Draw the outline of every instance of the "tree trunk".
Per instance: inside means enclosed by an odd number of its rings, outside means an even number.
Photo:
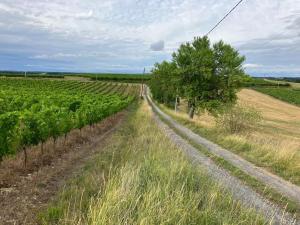
[[[41,142],[41,155],[44,155],[44,142]]]
[[[27,163],[27,152],[26,147],[23,147],[24,159],[24,166],[26,169]]]
[[[188,100],[187,113],[189,113],[192,105],[190,100]]]
[[[192,119],[193,119],[195,110],[195,107],[193,105],[190,107],[189,114],[189,118]]]
[[[176,97],[175,104],[175,112],[179,111],[178,110],[178,106],[179,104],[178,103],[178,99],[180,98]]]
[[[65,146],[67,138],[67,135],[69,134],[65,133],[64,138],[64,146]]]
[[[56,138],[53,139],[53,145],[55,151],[56,149]]]

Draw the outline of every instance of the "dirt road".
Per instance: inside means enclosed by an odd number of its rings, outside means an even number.
[[[272,218],[275,224],[299,224],[299,221],[294,220],[293,216],[286,213],[279,207],[275,205],[260,195],[223,169],[216,166],[214,162],[188,143],[185,139],[180,136],[165,123],[161,121],[157,115],[161,116],[165,120],[169,122],[173,127],[188,136],[194,141],[202,145],[215,154],[224,158],[233,164],[246,172],[249,170],[249,174],[260,179],[266,183],[272,185],[278,189],[283,193],[296,200],[300,200],[299,188],[294,186],[283,180],[257,167],[226,150],[203,138],[184,127],[179,124],[159,109],[153,102],[150,96],[147,95],[146,99],[156,115],[155,116],[157,122],[174,143],[178,145],[194,163],[199,164],[207,169],[208,173],[229,190],[230,190],[235,198],[241,201],[244,205],[256,208],[260,212],[264,214],[268,218]]]

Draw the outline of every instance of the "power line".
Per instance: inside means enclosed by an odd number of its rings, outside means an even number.
[[[205,35],[207,36],[221,24],[234,10],[245,0],[241,0],[225,15],[210,31]]]

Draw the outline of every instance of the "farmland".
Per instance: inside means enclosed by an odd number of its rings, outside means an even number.
[[[292,104],[300,106],[300,89],[298,88],[287,88],[279,87],[281,88],[275,87],[257,87],[254,89],[265,94],[269,95],[273,97]]]
[[[87,77],[91,79],[91,80],[110,81],[121,82],[136,83],[140,83],[144,82],[149,81],[151,77],[150,75],[138,74],[85,74],[87,75],[82,75],[83,77]]]
[[[278,82],[271,80],[260,78],[256,78],[250,77],[243,81],[243,86],[246,87],[287,87],[291,86],[290,83],[282,81],[280,82]]]
[[[299,153],[300,142],[299,141],[300,136],[299,129],[299,119],[300,111],[299,107],[291,105],[250,89],[242,89],[238,94],[238,104],[249,107],[255,107],[258,111],[262,113],[262,121],[250,132],[233,133],[224,131],[218,127],[215,117],[208,113],[201,113],[200,111],[192,121],[186,112],[187,103],[183,101],[177,113],[171,109],[161,105],[162,108],[180,122],[194,131],[211,140],[240,155],[259,166],[265,167],[270,171],[281,176],[290,181],[299,185],[300,183],[300,176],[298,166],[300,162]]]
[[[300,225],[300,110],[299,23],[300,1],[247,1],[243,0],[229,1],[144,1],[128,0],[82,1],[76,0],[60,1],[1,0],[0,5],[0,218],[0,225],[271,225]]]
[[[141,83],[149,80],[151,76],[148,74],[123,74],[117,73],[119,74],[109,73],[74,73],[52,72],[28,72],[4,71],[0,71],[0,77],[17,78],[21,78],[42,79],[66,79],[66,80],[74,78],[85,78],[89,80],[96,81],[105,81],[120,82],[137,83]]]
[[[291,135],[294,141],[283,144],[287,139],[282,137],[278,139],[271,137],[276,135],[276,128],[272,127],[271,122],[262,114],[265,112],[256,109],[262,99],[269,97],[263,95],[252,105],[243,104],[247,101],[240,101],[238,91],[244,87],[263,87],[290,88],[290,83],[278,84],[267,80],[252,78],[246,75],[243,66],[245,59],[237,50],[221,41],[212,44],[207,37],[197,37],[192,41],[181,45],[172,55],[172,59],[155,64],[149,85],[151,92],[151,98],[166,112],[174,118],[162,113],[158,107],[154,109],[174,131],[194,146],[200,152],[211,158],[219,165],[225,168],[271,201],[275,202],[283,207],[286,206],[287,212],[299,214],[300,197],[300,190],[298,186],[300,181],[299,166],[299,148],[298,135]],[[269,103],[270,105],[279,104],[280,111],[284,111],[284,102]],[[197,160],[195,149],[189,149],[194,153],[187,153],[194,155],[193,160]],[[293,118],[296,127],[298,123],[297,119]],[[283,133],[288,135],[291,131],[287,130]],[[286,149],[292,145],[293,148]]]
[[[252,210],[244,207],[238,202],[234,200],[228,192],[223,190],[219,185],[210,178],[206,171],[201,168],[193,167],[180,151],[164,134],[155,123],[149,107],[144,102],[136,108],[131,109],[129,120],[108,140],[108,145],[104,148],[103,153],[96,156],[89,162],[81,176],[71,180],[66,188],[62,190],[55,200],[40,216],[42,224],[148,224],[179,224],[183,225],[190,224],[264,224],[268,221]],[[103,175],[101,179],[95,179],[99,173]]]
[[[149,223],[156,222],[160,223],[167,218],[176,221],[179,215],[178,207],[186,212],[180,223],[185,224],[189,221],[226,221],[231,224],[241,224],[235,220],[244,221],[246,225],[253,221],[257,224],[264,224],[265,218],[251,209],[243,206],[236,200],[232,198],[230,193],[224,190],[201,169],[195,169],[156,125],[153,120],[150,110],[145,103],[138,103],[137,99],[140,89],[139,85],[122,83],[69,81],[22,79],[0,79],[1,119],[1,127],[7,127],[1,131],[1,149],[5,162],[8,154],[16,154],[20,151],[35,145],[48,142],[47,150],[55,148],[55,140],[65,136],[75,129],[80,130],[87,125],[92,127],[96,123],[130,105],[129,118],[116,133],[105,141],[104,151],[93,157],[86,166],[87,170],[80,176],[85,182],[72,181],[67,192],[63,190],[51,204],[39,216],[39,222],[46,224],[85,224],[90,221],[95,224],[102,223],[109,223],[111,217],[115,218],[113,223],[120,223],[124,219],[120,216],[123,210],[128,210],[137,215],[148,214],[147,219]],[[131,189],[123,196],[108,197],[117,193],[125,180],[131,180]],[[151,204],[158,204],[169,213],[156,218],[157,211],[151,209]],[[136,211],[130,201],[140,198],[137,196],[143,196],[138,203],[140,210]],[[94,180],[94,175],[99,172],[103,173],[103,178]],[[81,153],[69,151],[68,155],[74,157]],[[19,206],[9,204],[9,200],[5,200],[4,204],[14,208]],[[118,201],[120,204],[118,210],[111,209]],[[197,209],[200,200],[203,205],[203,211]],[[138,215],[133,224],[139,224],[141,219]],[[11,170],[11,164],[7,169],[11,171],[22,171],[20,167],[15,170]],[[97,196],[99,202],[95,202],[91,196]],[[166,194],[163,199],[160,194],[161,190]],[[31,198],[32,194],[28,192],[26,198]],[[187,186],[182,193],[182,184]],[[92,129],[88,133],[94,133],[97,131]],[[149,178],[154,176],[158,178],[153,180]],[[19,188],[28,189],[28,187],[19,186]],[[71,203],[75,208],[68,207]],[[41,171],[47,168],[39,167]],[[101,215],[96,214],[100,209]],[[130,213],[127,220],[132,218]],[[52,143],[49,147],[49,138]],[[56,163],[54,158],[51,163]]]
[[[142,195],[144,200],[138,202],[140,210],[136,215],[141,215],[148,212],[148,221],[153,221],[156,212],[142,206],[151,202],[165,208],[172,216],[162,216],[156,219],[159,223],[168,218],[176,221],[179,204],[182,210],[188,210],[182,220],[181,224],[185,224],[191,220],[201,222],[204,216],[207,221],[228,221],[228,223],[235,224],[236,219],[243,221],[247,224],[251,221],[255,221],[255,224],[263,224],[264,218],[251,209],[240,205],[239,201],[233,199],[230,193],[225,191],[202,170],[195,169],[171,142],[164,135],[155,124],[146,103],[138,103],[137,98],[141,86],[134,84],[102,82],[87,82],[58,80],[14,79],[2,78],[0,82],[1,112],[0,110],[1,126],[8,129],[1,129],[1,141],[6,144],[1,146],[1,152],[5,162],[8,155],[18,155],[18,151],[30,150],[36,144],[39,149],[47,142],[47,150],[55,151],[55,141],[59,139],[62,145],[62,137],[67,137],[72,130],[79,130],[86,126],[91,126],[109,116],[131,105],[130,116],[128,120],[117,133],[105,141],[104,153],[99,153],[91,159],[85,172],[80,179],[84,179],[84,183],[74,180],[67,192],[63,191],[57,197],[38,218],[44,224],[79,223],[84,224],[88,221],[95,223],[108,222],[108,218],[114,217],[117,224],[123,219],[118,216],[124,210],[135,211],[131,207],[130,198],[135,199]],[[124,196],[108,197],[117,193],[122,182],[134,178],[131,184],[134,188]],[[95,171],[103,171],[104,176],[95,183],[93,179]],[[111,210],[111,206],[125,201],[129,203],[120,206],[119,210]],[[199,200],[210,207],[203,206],[203,211],[197,210]],[[93,194],[98,200],[102,199],[106,202],[96,202],[89,196]],[[168,181],[165,176],[167,171],[172,171],[172,175]],[[167,195],[162,200],[159,196],[162,190]],[[187,186],[182,193],[180,190],[185,181]],[[172,158],[172,163],[166,164],[166,159]],[[154,175],[160,180],[148,180]],[[70,151],[73,158],[79,153]],[[79,208],[67,208],[71,204]],[[96,216],[98,210],[104,213]],[[189,200],[182,199],[182,195],[186,196]],[[88,133],[94,133],[97,131],[92,129]],[[99,186],[104,191],[99,193]],[[139,223],[140,219],[138,217],[135,223]],[[18,167],[14,171],[18,171],[22,168]],[[171,187],[166,183],[174,183]],[[208,186],[213,188],[208,191]],[[53,143],[49,146],[49,140]],[[29,199],[31,194],[27,193]],[[144,183],[149,183],[145,187]],[[190,211],[191,206],[194,210]]]
[[[181,46],[177,54],[173,54],[173,62],[156,63],[152,75],[98,74],[34,74],[26,78],[13,76],[0,78],[0,127],[0,156],[1,160],[0,187],[1,208],[0,215],[6,221],[21,221],[26,215],[27,209],[36,209],[29,218],[29,224],[119,224],[162,223],[166,220],[180,224],[197,223],[264,224],[270,220],[280,221],[283,216],[289,221],[293,220],[292,215],[299,216],[298,198],[299,172],[299,131],[298,122],[299,108],[255,91],[252,89],[292,90],[290,83],[277,84],[272,81],[249,78],[240,68],[245,58],[232,48],[221,41],[213,46],[206,37],[195,39],[190,53],[200,51],[202,46],[212,53],[207,77],[198,76],[198,66],[189,65],[192,73],[186,73],[186,68],[181,63],[181,52],[191,45]],[[210,147],[197,145],[191,142],[185,134],[177,131],[165,121],[158,119],[159,115],[149,100],[149,92],[161,108],[182,124],[197,134],[230,150],[230,159],[225,159],[211,152]],[[268,184],[257,178],[258,168],[264,177],[272,179]],[[246,162],[250,172],[235,161],[240,156]],[[287,212],[286,216],[273,215],[275,211],[274,202],[281,212]],[[235,60],[234,68],[225,58],[231,54]],[[276,179],[292,187],[288,187],[272,183]],[[227,66],[232,69],[229,79],[224,70]],[[19,211],[18,217],[10,220],[14,211]],[[13,204],[21,198],[29,200],[18,204]],[[149,83],[150,93],[142,84]],[[147,102],[137,97],[143,93]],[[250,87],[235,94],[242,87]],[[191,164],[189,160],[196,160],[197,164]],[[175,105],[175,112],[168,107]],[[42,195],[43,201],[35,202]],[[252,110],[253,105],[260,111]],[[154,108],[152,112],[147,103]],[[67,176],[70,180],[62,182]],[[267,203],[262,205],[261,198]],[[214,65],[214,60],[221,60]],[[73,173],[80,175],[74,178]],[[195,54],[190,54],[191,60]],[[123,211],[129,212],[124,216]]]
[[[242,86],[245,87],[251,88],[262,93],[266,94],[283,101],[296,105],[300,106],[300,87],[298,82],[300,78],[285,78],[281,79],[271,78],[267,79],[259,78],[249,78],[244,81]]]
[[[48,139],[52,138],[54,143],[59,136],[67,136],[72,129],[81,129],[87,125],[91,126],[110,115],[120,111],[133,101],[138,92],[138,87],[133,85],[112,83],[98,82],[57,81],[29,80],[0,79],[0,99],[1,103],[0,114],[0,123],[1,129],[0,138],[1,142],[0,151],[0,158],[9,154],[14,154],[21,150],[26,151],[26,147],[43,143]]]

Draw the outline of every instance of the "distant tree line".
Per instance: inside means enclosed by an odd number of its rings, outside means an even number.
[[[243,82],[243,87],[255,88],[258,87],[289,87],[292,86],[288,83],[282,81],[284,80],[278,80],[279,81],[281,82],[276,82],[274,81],[278,81],[274,79],[269,78],[265,79],[266,78],[255,78],[250,77],[247,79]]]
[[[11,77],[42,78],[62,78],[74,76],[87,78],[93,81],[112,81],[116,82],[133,83],[143,83],[149,81],[151,76],[148,74],[132,74],[126,73],[122,74],[118,73],[78,73],[56,72],[34,72],[28,71],[30,72],[10,71],[0,71],[0,77]]]
[[[222,41],[212,44],[206,36],[194,38],[194,40],[181,45],[177,51],[173,53],[171,62],[164,61],[161,63],[156,63],[152,72],[152,77],[149,83],[153,97],[159,102],[169,105],[175,104],[175,109],[179,101],[180,97],[188,100],[189,114],[192,119],[197,108],[214,112],[220,109],[226,105],[233,105],[237,99],[236,94],[237,90],[248,76],[244,72],[242,65],[246,58],[240,55],[238,51],[228,44],[226,44]]]
[[[117,82],[136,83],[143,83],[149,81],[151,76],[148,74],[86,74],[81,76],[87,77],[94,81],[111,81]]]
[[[267,79],[278,81],[284,81],[289,82],[300,83],[300,77],[267,77]]]

